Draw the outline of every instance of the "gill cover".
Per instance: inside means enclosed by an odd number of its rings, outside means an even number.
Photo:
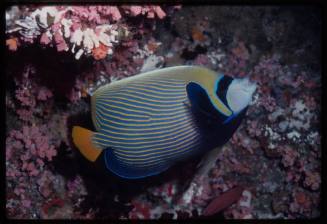
[[[228,116],[232,115],[232,111],[228,108],[220,98],[218,98],[216,92],[218,85],[219,80],[223,78],[224,76],[220,73],[201,67],[195,66],[189,66],[181,72],[181,75],[185,75],[185,77],[187,77],[188,84],[187,83],[186,89],[188,94],[189,93],[193,91],[198,92],[199,88],[201,88],[203,93],[201,95],[205,94],[209,101],[212,106],[213,107],[218,111],[225,116],[230,117]],[[198,85],[199,87],[194,88],[195,86],[194,84]],[[190,83],[192,85],[188,86]]]
[[[214,117],[224,124],[227,123],[236,117],[241,111],[247,107],[251,100],[253,94],[256,88],[256,84],[250,82],[248,78],[240,79],[234,79],[228,76],[221,75],[216,81],[215,88],[215,96],[216,100],[212,100],[209,95],[207,90],[201,85],[195,82],[191,82],[187,85],[186,90],[192,105],[196,110],[200,111],[208,116]],[[228,113],[227,113],[218,109],[223,107],[220,105],[216,106],[215,103],[222,104],[226,109],[227,107]]]
[[[193,110],[213,119],[214,119],[220,123],[223,123],[229,116],[227,116],[220,111],[214,106],[212,101],[211,101],[207,92],[202,86],[194,82],[191,82],[186,86],[186,90]],[[232,115],[232,112],[230,112],[230,116]]]

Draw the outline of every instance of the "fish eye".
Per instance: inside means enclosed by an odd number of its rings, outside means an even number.
[[[217,97],[229,108],[226,97],[227,91],[229,86],[234,79],[231,77],[225,75],[219,80],[218,80],[216,92]]]

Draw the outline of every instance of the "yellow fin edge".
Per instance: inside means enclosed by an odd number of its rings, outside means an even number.
[[[74,126],[72,130],[72,135],[73,141],[75,145],[79,150],[84,157],[93,162],[98,158],[102,151],[102,149],[95,146],[92,142],[92,137],[95,133],[87,129],[83,128],[79,126]]]

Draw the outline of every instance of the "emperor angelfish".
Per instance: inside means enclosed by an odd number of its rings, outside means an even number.
[[[241,123],[256,87],[256,85],[247,79],[235,79],[205,68],[196,66],[175,66],[148,72],[131,77],[105,85],[96,90],[91,98],[91,111],[93,123],[97,131],[93,132],[78,126],[74,126],[72,132],[73,142],[84,156],[89,160],[94,162],[104,150],[104,159],[107,168],[120,177],[132,179],[141,178],[158,174],[166,170],[177,162],[196,156],[200,156],[209,150],[226,143]]]

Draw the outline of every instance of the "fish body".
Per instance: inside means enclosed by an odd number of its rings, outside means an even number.
[[[208,69],[195,66],[177,66],[144,73],[109,84],[103,86],[94,92],[91,99],[91,112],[96,131],[92,132],[80,127],[73,127],[73,140],[84,156],[93,162],[104,149],[105,164],[109,170],[122,177],[132,179],[155,175],[164,171],[177,162],[202,154],[209,150],[226,142],[239,125],[241,120],[245,113],[246,107],[236,113],[228,106],[228,99],[233,98],[234,94],[228,94],[227,88],[233,79]]]

